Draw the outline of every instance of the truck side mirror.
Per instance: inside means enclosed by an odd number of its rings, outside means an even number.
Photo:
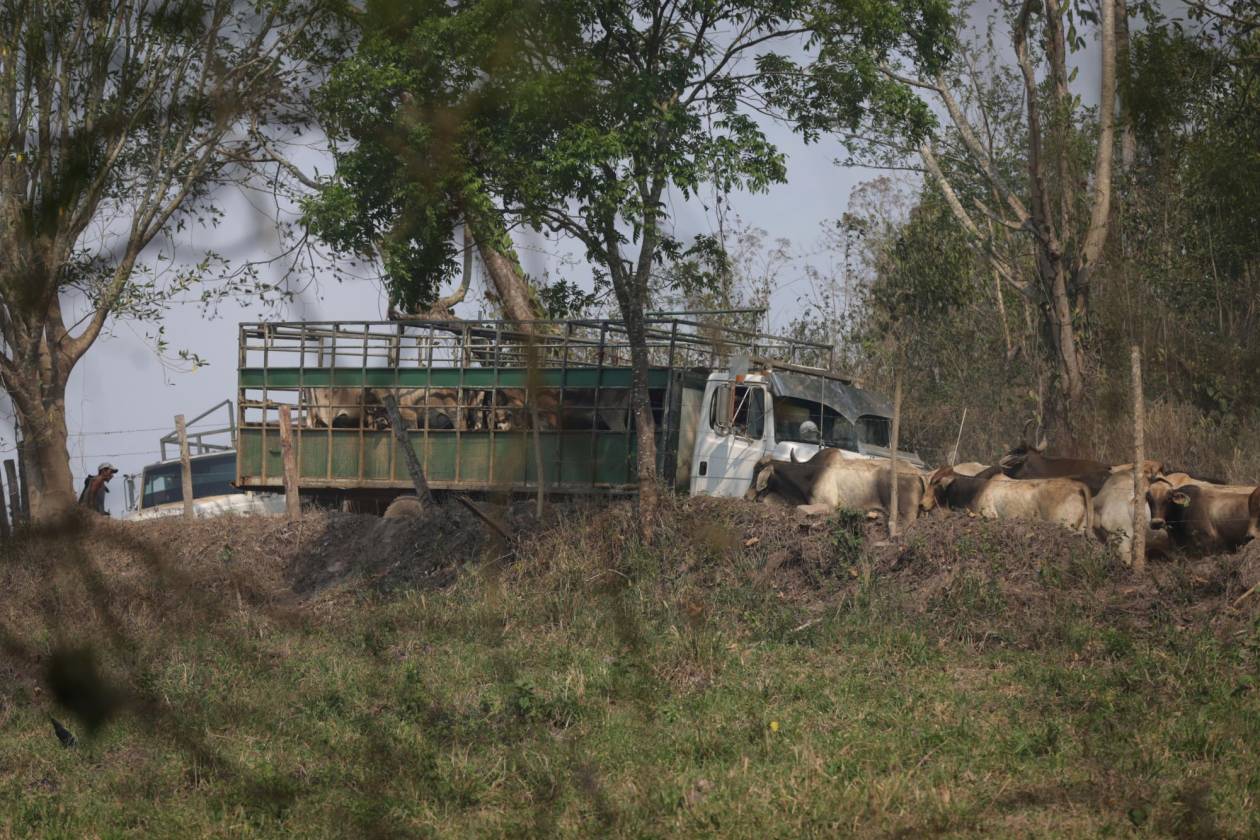
[[[713,422],[714,429],[724,434],[730,433],[732,417],[732,401],[733,391],[730,384],[719,384],[714,391]]]

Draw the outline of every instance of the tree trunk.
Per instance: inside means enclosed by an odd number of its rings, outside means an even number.
[[[637,265],[632,271],[621,259],[617,232],[611,218],[605,220],[604,243],[612,286],[625,324],[631,359],[632,375],[632,403],[636,424],[638,493],[640,537],[647,544],[654,538],[654,522],[659,503],[659,488],[657,482],[655,428],[649,392],[649,363],[645,317],[648,283],[657,240],[654,213],[649,212],[643,226],[643,236]],[[654,208],[660,193],[658,189],[647,204]]]
[[[659,504],[659,489],[657,480],[655,426],[649,390],[649,362],[642,308],[637,311],[623,311],[630,348],[632,372],[632,405],[635,415],[637,451],[637,476],[639,491],[639,515],[641,536],[645,542],[651,543],[653,537],[655,517]]]
[[[1045,313],[1059,380],[1060,402],[1060,419],[1070,440],[1074,436],[1073,422],[1078,415],[1085,389],[1083,359],[1073,318],[1073,305],[1068,288],[1066,269],[1060,258],[1043,253],[1038,261],[1042,286],[1051,301]]]
[[[543,314],[537,302],[507,233],[499,223],[479,218],[469,219],[467,230],[471,230],[476,246],[499,301],[502,313],[507,320],[525,322],[543,318]]]
[[[1126,0],[1114,0],[1116,55],[1117,74],[1122,80],[1127,93],[1131,90],[1130,61],[1130,34]],[[1132,110],[1129,104],[1129,95],[1120,98],[1121,150],[1121,168],[1126,171],[1130,169],[1135,161],[1137,145],[1132,116]]]
[[[15,401],[22,429],[29,486],[31,522],[38,524],[45,524],[59,520],[72,510],[76,500],[67,444],[68,437],[65,416],[64,397],[49,401],[45,407],[24,407]]]

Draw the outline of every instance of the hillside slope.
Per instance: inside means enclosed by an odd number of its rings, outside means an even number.
[[[896,546],[883,545],[875,526],[843,512],[825,520],[738,502],[674,499],[664,507],[655,548],[637,545],[628,507],[570,511],[540,524],[512,514],[510,544],[462,508],[444,508],[416,521],[311,512],[299,526],[272,519],[92,524],[8,547],[0,571],[0,834],[83,836],[140,832],[179,836],[652,835],[1094,835],[1254,836],[1260,827],[1252,802],[1260,724],[1254,594],[1231,606],[1260,573],[1260,553],[1159,564],[1141,580],[1114,566],[1105,550],[1050,526],[1011,527],[964,517],[922,520]],[[80,746],[66,750],[52,733],[50,712],[78,734]]]

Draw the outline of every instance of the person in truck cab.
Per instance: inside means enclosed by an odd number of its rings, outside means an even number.
[[[99,465],[97,475],[86,477],[83,490],[79,498],[79,503],[99,514],[109,516],[105,503],[106,494],[109,492],[107,484],[118,471],[112,464],[106,462]]]

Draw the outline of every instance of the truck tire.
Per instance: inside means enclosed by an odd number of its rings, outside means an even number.
[[[383,518],[387,519],[396,518],[418,518],[424,515],[425,507],[415,495],[403,495],[393,500],[383,513]]]

